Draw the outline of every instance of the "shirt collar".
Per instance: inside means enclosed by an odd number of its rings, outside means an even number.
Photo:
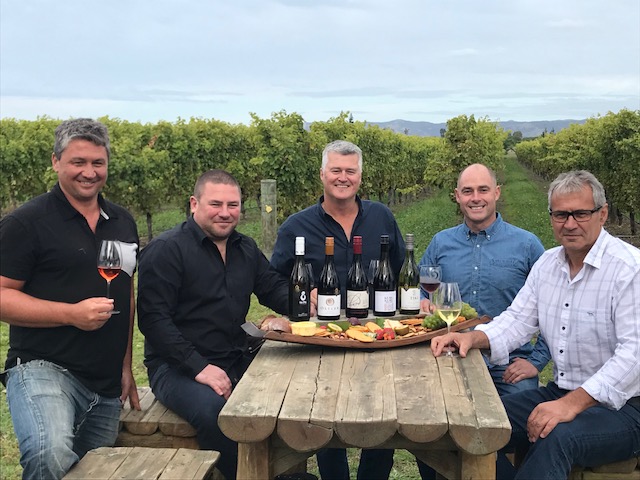
[[[478,233],[472,232],[470,228],[463,222],[463,230],[466,236],[467,240],[474,236],[478,234],[483,234],[489,242],[493,236],[497,234],[504,223],[500,213],[497,212],[495,221],[486,229],[482,230]]]
[[[605,247],[611,235],[602,227],[600,233],[596,241],[587,254],[583,262],[595,268],[600,268],[602,264],[603,258],[606,249]],[[558,249],[556,256],[556,261],[560,264],[568,264],[564,247],[560,246]]]
[[[358,215],[362,215],[363,214],[365,209],[365,205],[362,201],[358,194],[357,196],[356,194],[356,201],[358,205],[358,209],[359,211]],[[322,206],[322,204],[324,200],[324,195],[321,195],[317,203],[317,207],[319,208],[319,213],[322,215],[328,215]]]
[[[192,232],[199,244],[203,244],[205,240],[213,245],[213,243],[205,233],[195,221],[192,214],[187,220],[188,227]],[[238,243],[241,239],[241,235],[235,229],[231,234],[228,239],[228,243]]]
[[[64,210],[62,214],[65,219],[71,219],[77,215],[81,215],[70,203],[58,183],[56,183],[53,187],[51,191],[55,198],[59,200],[64,206]],[[101,193],[99,193],[97,198],[100,211],[100,215],[104,220],[108,220],[111,218],[117,218],[117,214],[106,202]]]

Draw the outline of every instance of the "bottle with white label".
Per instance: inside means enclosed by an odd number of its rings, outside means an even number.
[[[414,315],[419,313],[420,309],[419,271],[414,258],[414,234],[406,234],[406,248],[405,259],[399,274],[398,287],[399,314]]]
[[[346,296],[346,317],[364,318],[368,317],[369,299],[368,285],[367,278],[362,263],[362,236],[354,236],[352,241],[353,243],[353,260],[347,275]]]
[[[374,295],[374,307],[373,314],[376,316],[392,316],[396,314],[397,293],[395,277],[390,263],[389,254],[389,235],[381,235],[380,246],[381,249],[380,260],[374,279],[373,285]]]
[[[317,307],[319,320],[338,320],[340,316],[341,302],[340,283],[334,261],[334,237],[326,237],[325,244],[325,260],[318,284],[318,303]]]

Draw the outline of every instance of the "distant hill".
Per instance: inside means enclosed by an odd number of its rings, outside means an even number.
[[[524,137],[536,137],[542,134],[546,130],[548,132],[554,131],[556,132],[568,127],[571,124],[583,124],[587,120],[568,120],[538,121],[530,121],[526,122],[512,121],[498,122],[501,127],[506,131],[520,131]],[[369,123],[401,133],[407,132],[409,135],[424,136],[440,136],[441,129],[446,129],[446,123],[417,122],[398,119],[386,122],[367,122]]]

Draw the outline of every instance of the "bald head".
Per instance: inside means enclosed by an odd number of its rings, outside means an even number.
[[[495,172],[486,166],[480,163],[476,163],[468,166],[459,174],[457,185],[458,188],[462,188],[461,187],[465,178],[470,176],[475,177],[488,175],[489,179],[490,177],[491,186],[495,188],[497,185],[497,178]]]

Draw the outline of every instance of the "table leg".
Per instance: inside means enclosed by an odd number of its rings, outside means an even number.
[[[273,478],[273,473],[270,469],[271,464],[269,438],[261,442],[251,443],[238,443],[238,459],[237,478],[245,480],[263,480]]]
[[[459,452],[461,461],[461,479],[496,479],[496,453],[485,455],[472,455],[463,451]]]

